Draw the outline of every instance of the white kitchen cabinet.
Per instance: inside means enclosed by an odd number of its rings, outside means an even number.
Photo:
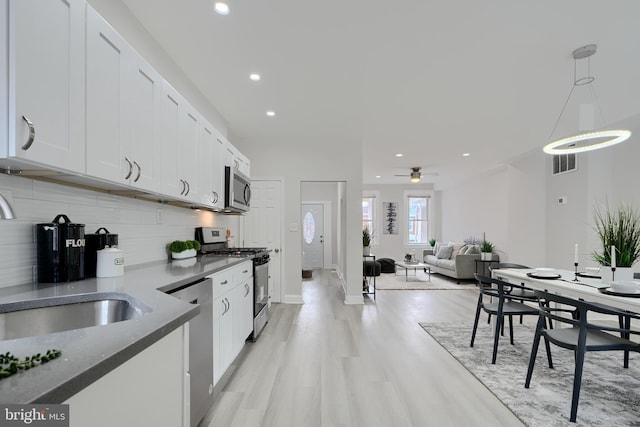
[[[243,347],[246,339],[253,329],[253,272],[252,261],[247,261],[240,264],[210,276],[213,280],[213,293],[214,297],[213,314],[213,335],[214,339],[213,352],[214,386],[219,381]]]
[[[161,78],[94,9],[87,6],[87,82],[86,87],[87,173],[92,176],[150,191],[159,191],[161,187],[158,142],[159,113],[161,90]]]
[[[224,152],[224,161],[225,165],[239,171],[248,177],[250,176],[250,163],[249,159],[240,152],[233,144],[226,140],[224,140],[225,149]]]
[[[198,150],[198,158],[199,164],[198,168],[199,180],[200,203],[206,206],[220,209],[224,209],[224,189],[221,183],[224,178],[223,169],[223,165],[221,157],[222,153],[222,149],[221,144],[218,138],[218,134],[214,127],[204,120],[199,129]]]
[[[234,309],[232,313],[233,319],[232,325],[233,331],[232,338],[233,342],[234,354],[239,354],[245,344],[247,338],[253,329],[253,287],[251,281],[247,280],[233,289],[233,297]]]
[[[169,196],[191,201],[198,202],[198,130],[200,117],[196,110],[172,87],[165,81],[163,83],[161,117],[162,126],[161,130],[162,162],[162,192]]]
[[[8,64],[8,141],[0,146],[0,157],[24,160],[41,165],[49,165],[72,172],[85,173],[85,0],[2,0],[2,6],[8,14],[3,24],[5,41],[8,45],[7,57],[2,57],[2,63]]]
[[[188,330],[184,326],[174,331],[68,399],[64,403],[69,404],[70,420],[70,427],[110,427],[119,423],[132,426],[189,426],[189,417],[184,414],[189,409],[184,394],[188,387],[188,377],[185,368],[188,364],[188,354],[185,350],[188,346]]]

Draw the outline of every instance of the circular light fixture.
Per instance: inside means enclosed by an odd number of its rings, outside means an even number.
[[[271,111],[267,111],[266,114],[267,116],[271,117],[275,116],[275,112],[270,110]]]
[[[601,131],[585,133],[564,138],[551,142],[543,147],[543,151],[548,154],[569,154],[585,152],[603,148],[615,145],[627,140],[630,136],[631,132],[627,130],[606,130]],[[576,143],[595,139],[602,139],[607,138],[603,141],[594,143],[587,145],[576,145]]]
[[[249,77],[251,81],[260,81],[261,79],[261,78],[260,74],[256,73],[251,73]]]
[[[230,11],[229,6],[225,3],[221,2],[217,2],[214,4],[214,8],[215,12],[219,14],[224,16],[229,15]]]

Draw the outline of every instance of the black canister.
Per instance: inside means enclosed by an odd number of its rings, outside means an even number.
[[[118,245],[118,235],[110,233],[105,227],[101,227],[93,234],[89,234],[85,235],[86,242],[85,255],[85,277],[88,278],[96,277],[97,255],[97,251],[101,250],[108,246],[110,247],[114,247]]]
[[[38,274],[38,281],[44,283],[55,283],[80,280],[84,279],[84,253],[85,247],[84,224],[72,224],[67,216],[62,214],[55,217],[52,223],[36,224],[37,252]]]

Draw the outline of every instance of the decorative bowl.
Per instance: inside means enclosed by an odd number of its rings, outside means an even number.
[[[609,284],[612,291],[622,293],[635,293],[638,289],[638,283],[634,281],[613,281]]]

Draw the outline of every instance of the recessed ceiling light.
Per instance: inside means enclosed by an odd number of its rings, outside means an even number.
[[[403,154],[402,153],[399,153],[395,154],[395,157],[403,157]]]
[[[380,175],[376,175],[375,178],[379,179],[382,177]]]
[[[472,154],[469,153],[463,153],[463,157],[468,157]]]
[[[270,110],[271,111],[267,111],[266,114],[267,116],[271,117],[275,116],[275,112]]]
[[[222,2],[217,2],[214,4],[214,8],[215,12],[221,15],[228,15],[230,12],[229,6],[226,3]]]
[[[252,81],[260,81],[261,79],[261,78],[260,74],[256,73],[251,73],[250,76],[249,76]]]

